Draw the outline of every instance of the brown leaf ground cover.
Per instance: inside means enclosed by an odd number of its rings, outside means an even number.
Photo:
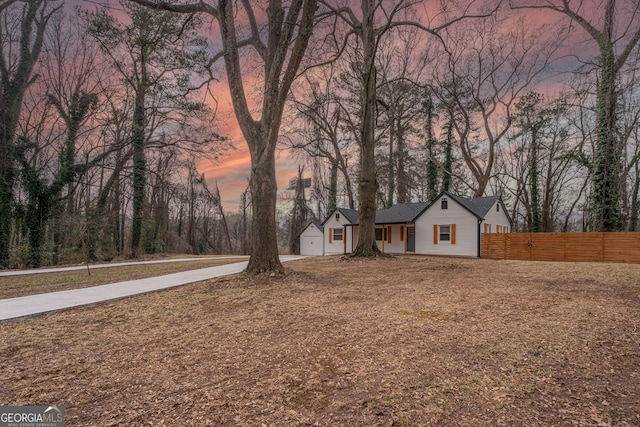
[[[68,426],[162,425],[174,426],[235,425],[404,426],[640,426],[640,265],[536,263],[410,256],[369,261],[316,258],[287,263],[289,274],[283,277],[237,275],[119,301],[0,325],[0,404],[63,404]]]

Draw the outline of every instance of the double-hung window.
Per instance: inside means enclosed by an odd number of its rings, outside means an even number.
[[[451,226],[449,225],[440,225],[439,228],[439,241],[450,241],[451,239]]]
[[[448,242],[453,245],[456,244],[456,224],[449,224],[443,225],[433,224],[433,244],[437,244],[441,242]]]

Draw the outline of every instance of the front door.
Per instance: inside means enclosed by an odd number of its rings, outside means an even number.
[[[415,227],[407,227],[407,252],[415,252]]]

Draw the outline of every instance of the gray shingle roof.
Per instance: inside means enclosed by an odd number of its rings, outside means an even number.
[[[470,211],[479,218],[483,219],[486,214],[499,199],[499,196],[492,196],[469,199],[446,192],[446,195],[456,201],[461,205]]]
[[[337,212],[341,214],[345,218],[352,224],[357,224],[359,215],[358,211],[350,209],[344,208],[337,208],[331,212],[320,225],[319,229],[323,230],[323,225]]]
[[[413,222],[420,213],[428,206],[429,202],[421,202],[417,203],[412,203],[398,204],[386,209],[378,210],[376,213],[376,224],[388,224]]]
[[[315,226],[323,233],[324,233],[324,228],[321,222],[317,221],[311,221],[306,225],[298,235],[298,237],[309,227],[313,224]]]
[[[414,222],[433,202],[419,202],[417,203],[408,203],[395,205],[390,208],[376,211],[376,224],[393,224]],[[494,205],[499,200],[499,196],[492,196],[470,199],[447,192],[443,192],[441,195],[434,199],[434,202],[444,195],[454,200],[473,214],[480,219],[484,219],[485,216]],[[359,225],[359,212],[356,210],[342,208],[337,209],[352,225]],[[333,213],[333,211],[323,223],[324,224]]]
[[[349,209],[343,208],[338,208],[339,211],[353,224],[357,224],[358,222],[359,216],[359,212],[356,210]]]
[[[418,203],[410,203],[394,205],[390,208],[376,211],[376,224],[389,224],[413,222],[418,215],[428,206],[428,202],[420,202]],[[359,224],[359,212],[355,210],[339,208],[338,210],[349,220],[351,224],[355,225]]]

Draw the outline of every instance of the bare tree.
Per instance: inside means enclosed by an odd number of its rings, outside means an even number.
[[[536,93],[529,93],[521,98],[517,104],[514,113],[514,126],[507,137],[504,145],[498,148],[495,176],[496,180],[502,183],[499,192],[511,202],[515,230],[538,231],[548,232],[553,231],[577,231],[572,222],[575,218],[575,209],[579,202],[584,202],[585,187],[588,182],[588,167],[584,162],[584,138],[575,123],[583,108],[571,93],[563,91],[556,96],[546,96]]]
[[[492,175],[497,146],[511,127],[513,106],[523,92],[533,85],[547,66],[555,50],[553,45],[545,42],[540,30],[530,33],[522,21],[515,21],[505,31],[507,21],[493,17],[487,20],[468,23],[463,27],[452,27],[442,34],[444,42],[444,57],[441,65],[435,72],[434,92],[452,120],[462,157],[473,178],[474,183],[468,183],[475,197],[483,196]]]
[[[304,167],[299,167],[296,180],[295,191],[290,223],[289,248],[289,254],[300,254],[300,235],[307,223],[310,211],[307,205],[307,201],[305,195],[305,183],[303,177]]]
[[[3,0],[1,1],[0,2],[0,12],[15,3],[20,2],[27,3],[33,0]],[[57,0],[52,0],[55,1]]]
[[[216,210],[216,214],[220,216],[220,226],[218,229],[220,237],[225,240],[220,245],[221,253],[225,253],[232,254],[232,247],[229,229],[223,207],[219,188],[216,181],[214,192],[212,192],[208,186],[203,173],[200,180],[200,181],[206,196],[213,205]]]
[[[252,252],[250,244],[250,231],[248,226],[249,218],[249,211],[251,207],[250,190],[248,187],[241,195],[240,212],[241,217],[240,230],[240,254],[245,255],[249,254]]]
[[[131,235],[131,257],[138,257],[142,232],[142,221],[145,196],[147,168],[145,154],[145,148],[152,133],[149,109],[150,98],[156,97],[167,103],[181,102],[177,91],[188,91],[189,73],[197,70],[199,64],[205,60],[202,54],[202,40],[194,34],[199,23],[189,16],[179,17],[169,12],[155,13],[146,8],[130,3],[122,3],[131,22],[123,25],[105,9],[88,15],[89,30],[99,43],[102,49],[111,59],[123,82],[132,89],[134,97],[132,124],[132,155],[133,163],[132,186],[134,191]],[[185,104],[181,107],[188,110],[193,105]]]
[[[15,156],[16,131],[25,93],[38,77],[34,75],[34,70],[43,46],[44,36],[49,20],[62,6],[50,7],[50,2],[43,0],[36,0],[23,3],[21,9],[10,7],[11,1],[3,2],[0,11],[0,171],[0,240],[0,268],[8,268],[13,201],[13,189],[16,177]]]
[[[541,4],[532,4],[525,0],[510,0],[511,6],[515,8],[546,9],[562,14],[577,24],[593,39],[599,50],[598,66],[599,70],[596,110],[596,141],[591,179],[592,183],[591,214],[594,231],[617,231],[621,230],[620,179],[622,172],[621,158],[622,150],[621,142],[617,135],[617,112],[619,105],[618,93],[619,89],[618,84],[620,72],[631,54],[640,42],[640,3],[634,0],[623,1],[611,0],[595,3],[584,0],[549,0]]]
[[[448,13],[437,14],[442,23],[430,22],[424,26],[410,15],[413,6],[420,3],[416,0],[405,0],[392,2],[361,0],[358,10],[347,6],[340,7],[332,4],[327,0],[321,1],[342,19],[348,27],[347,42],[352,35],[356,37],[357,64],[360,75],[360,125],[358,131],[358,141],[360,145],[360,166],[358,199],[359,203],[359,240],[352,256],[376,256],[380,254],[375,241],[375,220],[377,205],[378,182],[376,177],[375,148],[376,143],[375,130],[377,117],[378,89],[378,72],[376,59],[381,41],[393,29],[404,26],[412,26],[440,38],[440,32],[454,24],[471,17],[486,17],[494,12],[473,14],[471,11],[477,2],[473,1],[463,7],[454,18]],[[457,9],[455,4],[448,9]]]
[[[334,64],[330,66],[322,68],[319,73],[315,74],[313,81],[309,74],[305,75],[304,85],[297,90],[298,94],[294,94],[293,99],[294,105],[302,121],[298,131],[286,138],[286,144],[295,150],[301,150],[312,158],[326,159],[329,164],[330,173],[328,189],[327,214],[338,206],[338,171],[342,177],[347,197],[349,209],[355,209],[355,198],[352,185],[349,166],[350,153],[353,139],[348,132],[343,131],[344,123],[344,115],[348,114],[347,107],[335,92],[333,87],[336,72]]]
[[[378,122],[378,144],[381,149],[385,142],[388,146],[381,166],[386,163],[381,169],[381,185],[385,185],[384,179],[386,178],[386,197],[385,204],[388,208],[395,203],[408,203],[411,198],[411,191],[415,186],[413,176],[421,171],[415,170],[418,165],[414,156],[417,152],[416,148],[421,145],[421,127],[417,124],[423,121],[424,111],[422,105],[425,100],[425,90],[419,82],[424,80],[425,59],[428,55],[414,55],[424,48],[420,29],[408,27],[397,27],[379,44],[377,60],[379,67],[378,90],[378,111],[380,116]]]
[[[636,231],[639,213],[640,176],[638,172],[640,168],[640,97],[638,89],[640,88],[640,67],[640,48],[637,53],[627,65],[620,79],[620,101],[621,106],[618,118],[618,133],[622,147],[622,170],[620,178],[622,217],[623,230]]]
[[[286,8],[280,0],[269,0],[265,11],[267,27],[262,31],[256,17],[255,9],[258,5],[247,0],[236,3],[228,0],[220,0],[216,5],[209,3],[182,4],[145,0],[133,0],[138,3],[154,8],[183,13],[206,13],[217,20],[223,51],[213,59],[223,58],[234,111],[251,155],[251,171],[250,184],[253,214],[252,225],[252,250],[247,271],[253,273],[272,271],[280,273],[284,271],[278,256],[276,233],[275,211],[277,187],[275,169],[275,152],[284,108],[291,85],[297,73],[310,39],[316,15],[317,0],[292,0]],[[246,89],[250,71],[241,67],[240,55],[242,49],[252,49],[262,64],[262,76],[263,90],[259,118],[254,118]],[[238,22],[241,15],[249,25]],[[238,34],[246,27],[249,34]]]
[[[323,3],[341,18],[349,28],[347,39],[351,36],[355,36],[357,40],[359,78],[360,82],[360,125],[358,131],[358,142],[360,146],[360,169],[358,185],[359,231],[359,240],[353,254],[355,256],[375,256],[380,254],[375,238],[375,219],[377,207],[376,199],[378,188],[375,159],[375,131],[377,116],[377,76],[376,57],[379,44],[381,40],[391,28],[395,26],[397,15],[409,8],[414,3],[409,1],[400,1],[390,5],[380,2],[374,2],[370,0],[361,0],[357,16],[354,9],[347,7],[338,7],[325,1]]]

